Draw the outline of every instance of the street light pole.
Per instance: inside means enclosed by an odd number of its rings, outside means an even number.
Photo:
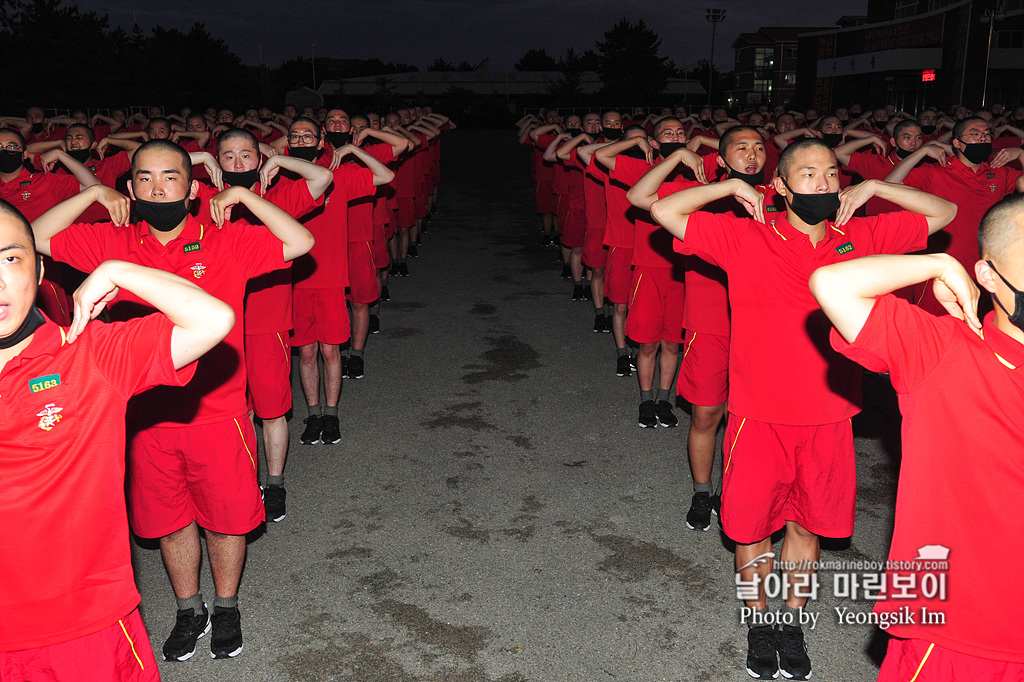
[[[1005,16],[1001,9],[1001,3],[998,2],[996,10],[988,9],[984,9],[979,21],[984,24],[988,24],[988,35],[986,53],[986,60],[983,84],[982,103],[982,108],[986,107],[987,95],[987,87],[989,72],[989,67],[991,52],[991,46],[994,27],[995,22],[1003,19]]]
[[[311,49],[312,74],[313,78],[313,90],[316,91],[316,84],[315,61],[315,44],[311,44]]]
[[[713,25],[711,57],[709,71],[708,94],[707,106],[711,107],[713,81],[714,63],[714,53],[717,24],[725,20],[726,10],[718,8],[706,8],[706,20]]]

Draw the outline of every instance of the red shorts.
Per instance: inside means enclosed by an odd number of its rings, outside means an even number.
[[[75,639],[57,644],[19,651],[0,652],[0,680],[101,680],[112,682],[158,682],[160,677],[147,631],[137,608],[128,615],[103,630]]]
[[[133,531],[140,537],[161,538],[195,522],[206,530],[229,535],[244,535],[264,522],[264,509],[257,479],[257,449],[254,429],[247,413],[234,418],[212,423],[179,427],[151,427],[135,433],[131,441],[128,471],[129,515]]]
[[[400,229],[406,229],[415,225],[415,209],[413,197],[399,197],[397,200],[397,227]]]
[[[633,248],[619,247],[609,247],[604,286],[604,297],[613,303],[624,304],[628,302],[631,291],[632,269],[631,263],[633,252]]]
[[[419,190],[413,199],[414,203],[414,219],[421,219],[426,217],[428,213],[427,206],[427,195],[428,193],[425,186],[421,186]]]
[[[730,414],[725,436],[721,523],[727,536],[740,544],[751,544],[761,541],[783,527],[787,521],[794,521],[818,536],[843,538],[851,536],[854,528],[856,497],[855,454],[850,420],[821,425],[794,426],[766,423]]]
[[[677,393],[693,405],[710,407],[720,405],[727,401],[728,393],[729,336],[686,331],[682,352],[680,372],[677,383]]]
[[[570,199],[568,194],[560,193],[556,193],[555,198],[556,204],[556,208],[555,212],[558,224],[558,228],[559,234],[562,234],[563,226],[568,220],[569,207]]]
[[[582,256],[582,260],[583,264],[590,268],[595,269],[605,268],[607,264],[609,250],[603,243],[605,233],[605,229],[587,228],[584,236]]]
[[[378,264],[375,262],[372,243],[368,241],[361,241],[348,243],[348,254],[349,276],[350,282],[346,299],[356,303],[372,303],[379,298],[379,286],[377,274]]]
[[[554,213],[556,208],[555,203],[555,197],[551,180],[543,181],[537,183],[535,193],[535,212],[539,214],[550,213]]]
[[[646,344],[664,341],[679,343],[683,341],[682,315],[685,289],[683,282],[673,277],[673,268],[652,268],[636,265],[633,270],[630,290],[629,313],[626,321],[625,334],[636,343]]]
[[[585,209],[574,209],[570,208],[564,222],[559,221],[559,230],[561,237],[561,245],[570,248],[577,248],[583,246],[586,232]]]
[[[286,331],[266,334],[244,335],[244,349],[249,395],[252,408],[260,419],[273,419],[284,415],[292,408],[291,375],[291,351],[289,343],[289,335]]]
[[[879,675],[878,682],[954,682],[965,680],[972,682],[1006,682],[1024,680],[1024,663],[999,661],[976,657],[941,647],[920,639],[903,639],[891,637]]]
[[[351,331],[349,315],[344,290],[336,288],[294,288],[293,293],[293,325],[291,347],[299,347],[318,342],[335,345],[343,344],[349,340]]]

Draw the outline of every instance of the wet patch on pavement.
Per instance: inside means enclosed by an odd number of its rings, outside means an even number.
[[[378,616],[407,629],[413,633],[421,644],[437,647],[452,655],[460,657],[472,662],[495,636],[490,629],[480,626],[454,626],[433,618],[421,608],[413,604],[403,603],[393,599],[386,599],[370,607]]]
[[[541,367],[539,353],[530,345],[520,341],[517,336],[509,334],[498,337],[489,337],[485,340],[492,348],[481,355],[487,364],[482,366],[475,364],[463,366],[463,369],[475,370],[462,376],[462,382],[469,384],[475,384],[487,381],[515,382],[528,378],[526,371]]]
[[[355,581],[359,590],[365,591],[375,597],[382,597],[386,596],[403,585],[401,578],[396,572],[389,568],[386,568],[382,570],[359,578]]]
[[[507,436],[507,439],[519,448],[526,450],[533,450],[534,447],[531,441],[527,436],[515,435],[513,436]]]
[[[483,303],[476,303],[470,310],[471,313],[478,315],[494,315],[497,309],[495,305]]]
[[[616,535],[601,535],[590,533],[591,538],[596,542],[612,552],[597,565],[598,570],[611,574],[622,582],[641,582],[649,578],[652,573],[659,573],[676,582],[695,583],[710,582],[710,577],[705,569],[694,566],[692,562],[656,544]]]
[[[451,405],[440,411],[433,412],[434,418],[420,423],[422,426],[430,430],[449,428],[463,428],[479,432],[486,430],[497,430],[495,426],[478,415],[464,415],[463,413],[473,410],[482,406],[482,402],[466,402]]]
[[[363,547],[350,547],[350,548],[337,550],[326,555],[326,558],[331,559],[365,559],[369,558],[373,555],[373,551],[371,549]]]

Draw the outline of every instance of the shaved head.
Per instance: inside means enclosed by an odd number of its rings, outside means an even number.
[[[1010,247],[1024,237],[1024,194],[1013,194],[1001,200],[986,211],[979,226],[978,233],[979,250],[981,258],[1002,262]]]

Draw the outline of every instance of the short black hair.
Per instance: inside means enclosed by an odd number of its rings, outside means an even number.
[[[167,126],[168,129],[171,129],[171,123],[167,118],[163,117],[154,117],[148,121],[147,128],[151,127],[155,124],[162,123]]]
[[[133,180],[137,170],[138,160],[143,152],[149,150],[168,151],[179,155],[184,171],[186,182],[190,184],[192,180],[192,167],[191,158],[187,152],[177,144],[166,139],[155,139],[143,143],[136,151],[132,158],[130,173]]]
[[[681,121],[675,116],[667,116],[662,118],[655,124],[653,129],[653,133],[655,137],[660,133],[662,125],[666,123],[673,121],[682,125]]]
[[[777,173],[779,177],[786,179],[794,158],[796,154],[804,150],[819,147],[834,155],[833,150],[820,138],[815,137],[813,138],[804,138],[792,143],[785,148],[780,155],[777,166]]]
[[[289,127],[289,134],[297,123],[302,122],[313,125],[319,141],[323,136],[320,124],[312,118],[305,116],[299,116],[294,119]]]
[[[259,144],[255,136],[249,130],[237,128],[233,128],[223,132],[218,138],[216,148],[219,156],[223,143],[236,138],[241,138],[246,140],[251,143],[253,149],[259,152]]]
[[[979,122],[989,125],[990,122],[978,116],[969,116],[955,123],[952,132],[952,137],[959,140],[962,136],[965,129],[970,123]]]
[[[753,132],[763,142],[764,140],[757,128],[749,125],[739,125],[728,129],[721,137],[719,141],[719,145],[720,153],[724,153],[725,150],[732,141],[733,137],[742,132]]]
[[[894,126],[892,136],[895,140],[908,128],[916,128],[921,129],[921,124],[914,119],[903,119]]]
[[[979,225],[978,232],[979,253],[981,258],[1002,261],[1009,247],[1022,238],[1024,230],[1024,194],[1012,194],[998,202],[988,209],[983,216]]]
[[[1,128],[0,132],[11,134],[15,136],[23,150],[26,148],[26,142],[24,137],[19,130],[12,128]]]
[[[81,129],[87,132],[91,142],[95,142],[95,133],[91,127],[85,124],[76,123],[69,125],[66,129],[66,135],[70,133],[74,129]]]
[[[0,215],[12,217],[23,230],[32,248],[33,254],[37,254],[33,230],[30,223],[20,210],[6,200],[0,199]]]

